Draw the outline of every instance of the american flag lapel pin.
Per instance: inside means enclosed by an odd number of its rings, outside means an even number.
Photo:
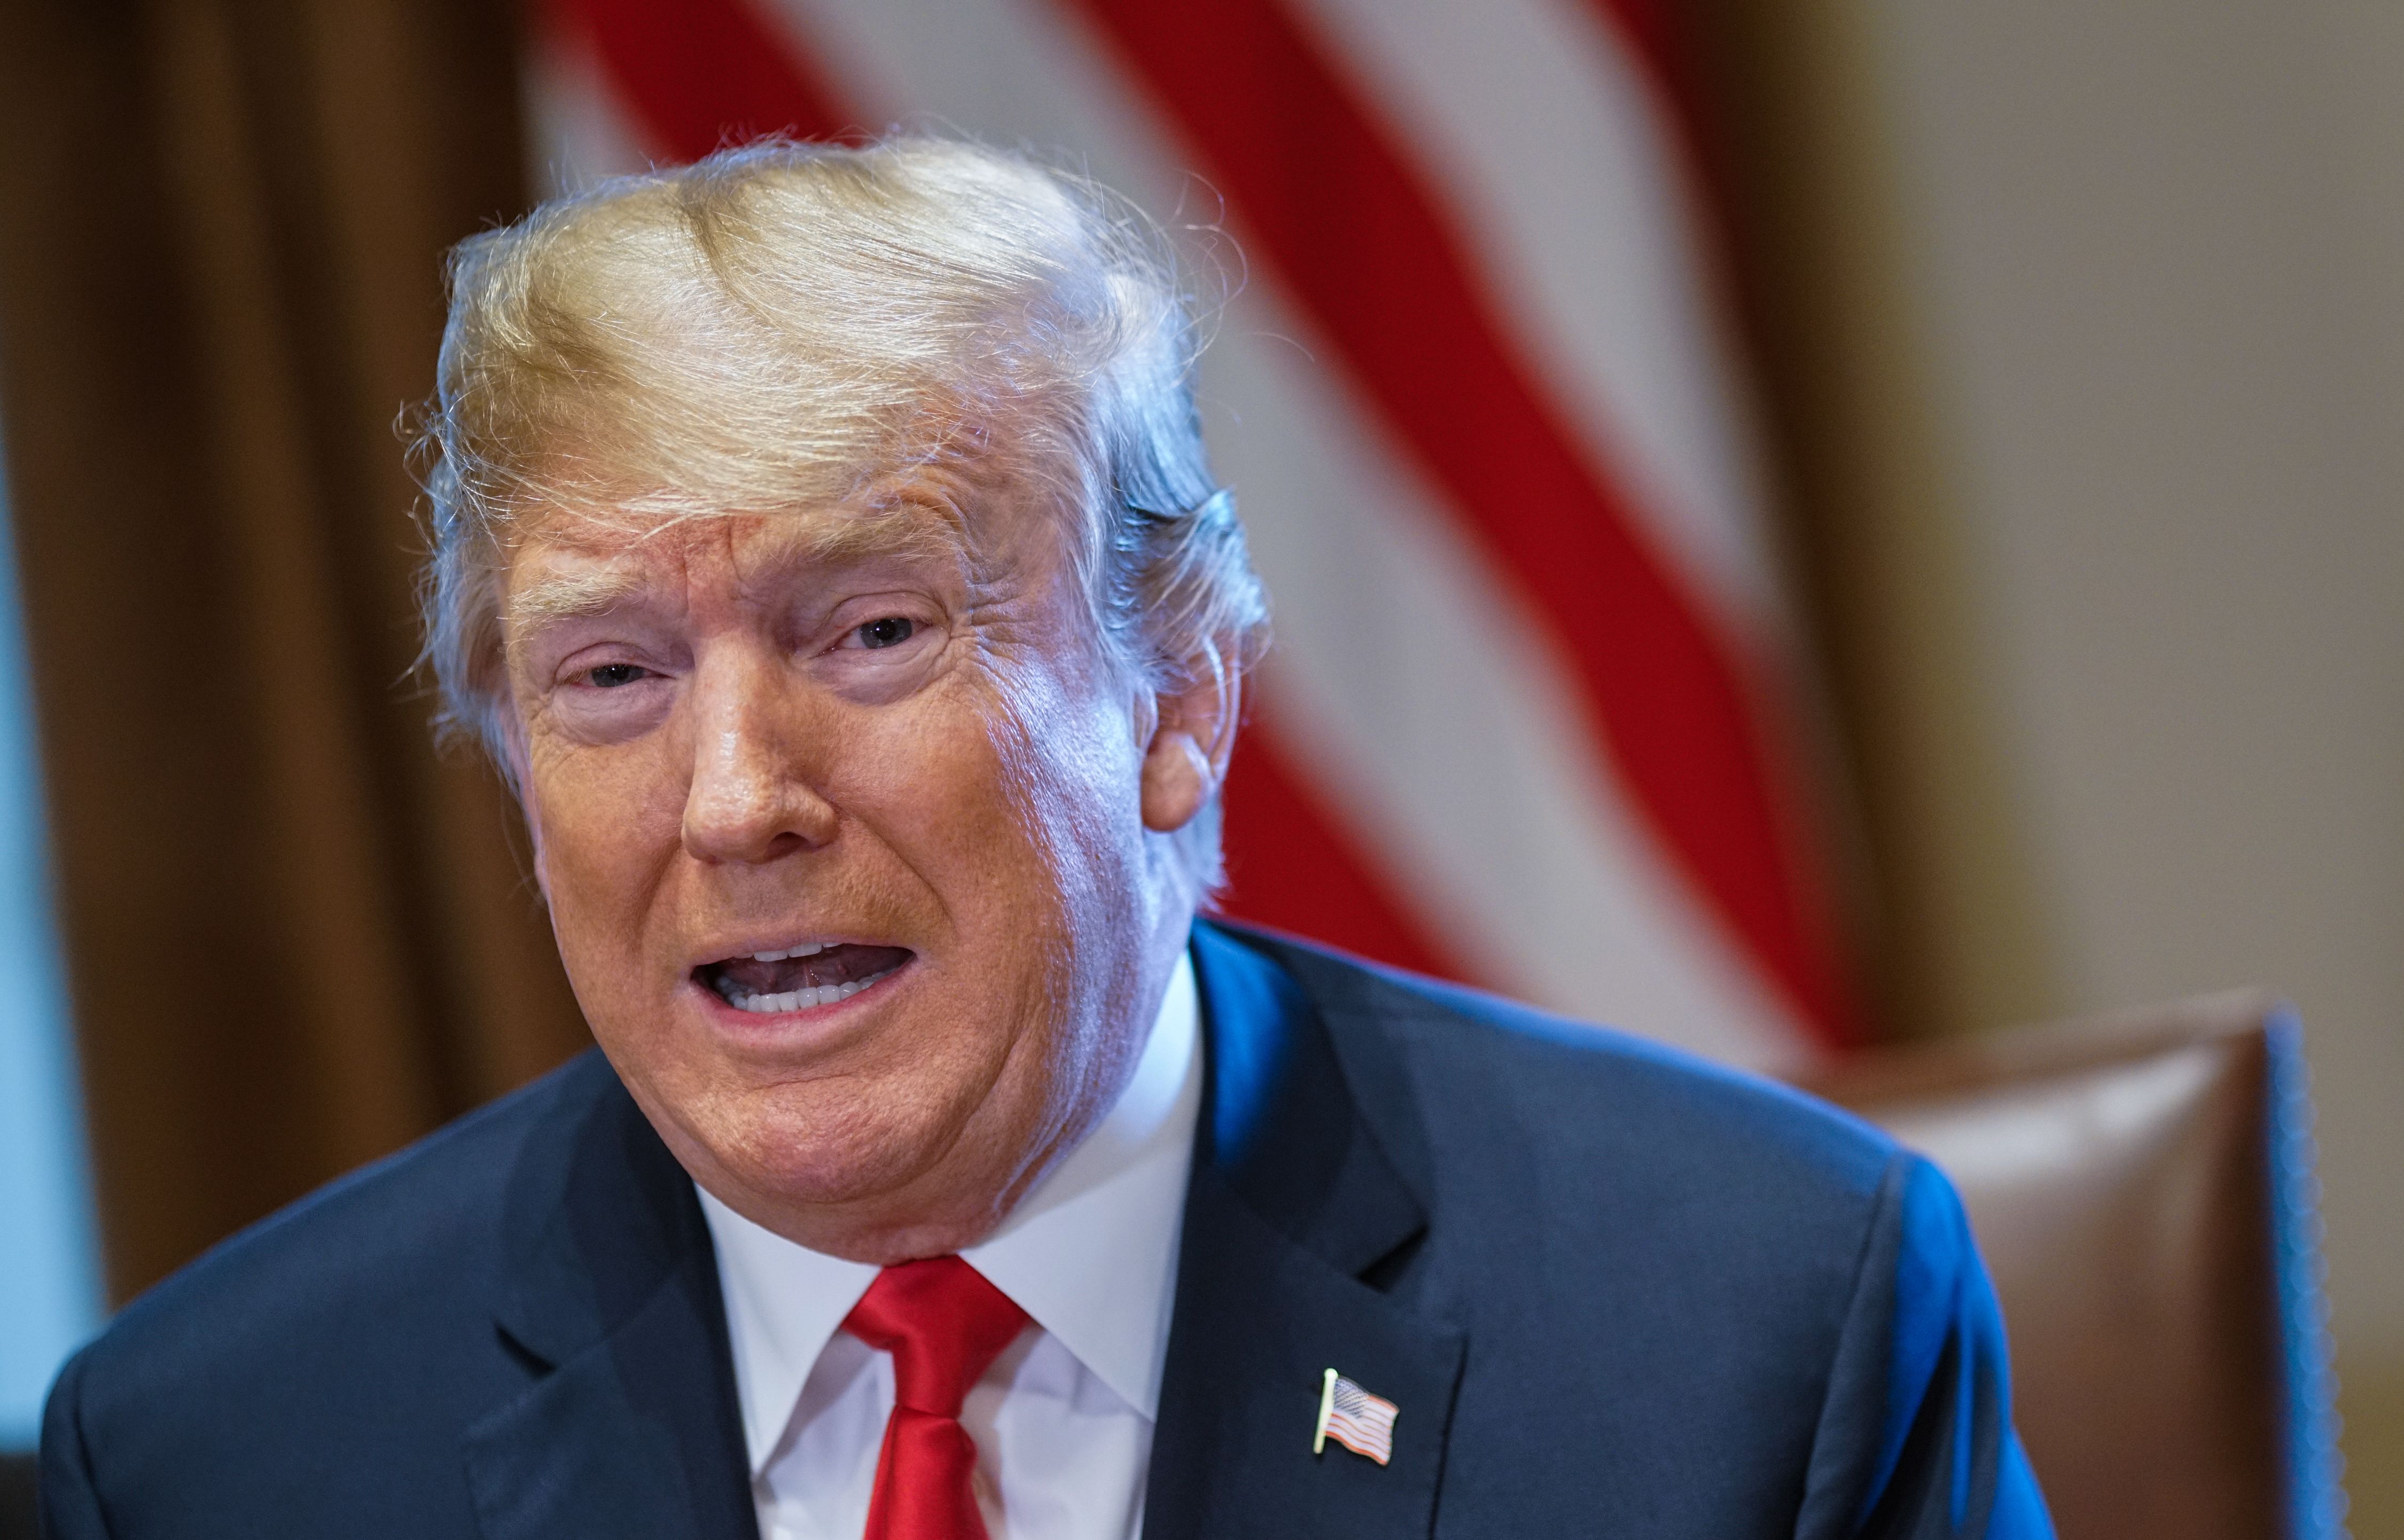
[[[1391,1459],[1393,1427],[1399,1409],[1396,1404],[1371,1393],[1330,1366],[1324,1371],[1322,1392],[1313,1441],[1313,1455],[1321,1455],[1330,1437],[1352,1451],[1385,1466]]]

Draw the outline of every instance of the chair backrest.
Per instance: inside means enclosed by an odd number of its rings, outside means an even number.
[[[1852,1109],[1932,1157],[1958,1184],[1993,1275],[2012,1343],[2017,1421],[2064,1540],[2176,1535],[2181,1540],[2323,1540],[2341,1533],[2307,1094],[2296,1021],[2268,998],[2248,993],[2213,996],[2125,1015],[1856,1056],[1816,1073],[1808,1087]]]
[[[36,1540],[37,1532],[35,1504],[36,1468],[33,1454],[12,1450],[0,1453],[0,1540]]]

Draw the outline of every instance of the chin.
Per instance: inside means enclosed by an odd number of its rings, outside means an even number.
[[[822,1082],[807,1086],[782,1085],[744,1099],[737,1127],[726,1128],[712,1153],[722,1171],[759,1197],[781,1207],[832,1210],[867,1204],[906,1187],[939,1163],[957,1137],[957,1126],[939,1117],[865,1113],[851,1092]]]

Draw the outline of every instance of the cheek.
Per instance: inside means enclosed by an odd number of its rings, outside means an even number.
[[[599,949],[592,928],[606,921],[618,932],[607,939],[617,945],[629,939],[622,930],[627,913],[640,913],[654,882],[645,876],[664,868],[680,844],[683,804],[678,777],[671,775],[664,747],[642,743],[602,749],[575,747],[534,750],[527,766],[526,798],[543,883],[564,953],[575,961]]]
[[[997,719],[987,740],[997,800],[1008,808],[1011,821],[1025,832],[1062,901],[1069,904],[1121,902],[1140,853],[1139,768],[1131,725],[1122,712],[1089,693],[1056,688],[1047,679],[1045,687],[1022,691]]]
[[[862,713],[842,758],[846,771],[831,789],[833,800],[868,825],[875,839],[929,886],[962,929],[981,931],[995,920],[1025,927],[1050,908],[1041,892],[1028,890],[1051,868],[1044,833],[1028,813],[1027,788],[1031,779],[1022,736],[1001,704],[963,691],[948,701],[919,703],[909,710]]]
[[[1082,929],[1077,920],[1094,893],[1115,889],[1139,833],[1131,727],[1103,704],[1082,698],[1050,676],[1014,683],[985,675],[902,711],[860,713],[845,759],[850,769],[834,800],[848,804],[936,893],[963,934],[1012,939],[1027,966]]]

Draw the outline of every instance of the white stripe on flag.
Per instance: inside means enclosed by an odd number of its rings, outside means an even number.
[[[571,190],[608,176],[643,171],[650,161],[597,60],[579,40],[556,36],[542,38],[524,68],[525,140],[533,186],[550,195]]]

